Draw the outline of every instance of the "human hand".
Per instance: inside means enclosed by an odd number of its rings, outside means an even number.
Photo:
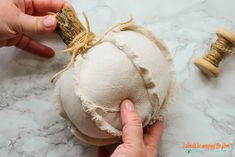
[[[143,134],[142,124],[140,118],[135,110],[134,106],[132,102],[128,100],[125,100],[121,105],[121,117],[123,128],[123,137],[122,135],[123,144],[120,144],[115,150],[111,156],[112,157],[156,157],[157,153],[157,147],[160,141],[163,131],[163,122],[159,121],[154,124],[148,128],[147,127],[146,133]],[[108,157],[110,156],[108,152],[105,147],[99,147],[98,153],[98,157]]]
[[[0,47],[7,46],[15,46],[22,49],[32,53],[40,56],[49,58],[54,56],[54,51],[50,48],[44,45],[39,43],[28,36],[24,33],[34,33],[53,32],[57,25],[56,18],[52,15],[48,14],[52,12],[56,12],[60,11],[65,4],[64,0],[1,0],[0,9]]]

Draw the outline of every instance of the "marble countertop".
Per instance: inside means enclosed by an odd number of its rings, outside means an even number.
[[[159,148],[158,157],[231,157],[235,156],[235,56],[228,56],[220,65],[221,73],[218,78],[206,78],[193,64],[194,59],[198,56],[204,55],[209,48],[211,43],[216,39],[215,33],[217,28],[223,26],[235,32],[235,0],[179,0],[175,1],[169,0],[162,1],[158,0],[132,1],[134,0],[115,0],[111,1],[101,0],[92,1],[82,0],[70,0],[80,17],[83,10],[87,13],[93,31],[98,34],[112,25],[126,20],[131,13],[137,22],[147,27],[162,39],[168,47],[173,57],[177,76],[177,81],[175,95],[173,102],[169,107],[169,111],[165,118],[165,131]],[[53,86],[50,82],[50,77],[64,65],[68,59],[68,55],[58,52],[66,47],[57,36],[59,35],[52,34],[45,36],[36,36],[37,39],[58,51],[57,55],[52,59],[48,60],[33,56],[13,47],[0,49],[0,157],[95,157],[97,147],[85,144],[76,139],[67,128],[65,122],[57,113],[54,108],[52,98],[53,90]],[[201,150],[193,148],[191,149],[185,149],[187,144],[193,146],[193,144],[209,145],[218,144],[227,144],[228,148],[221,150],[215,150],[207,149]]]

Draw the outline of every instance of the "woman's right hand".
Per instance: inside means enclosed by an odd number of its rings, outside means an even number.
[[[163,121],[159,121],[154,124],[147,129],[146,133],[143,134],[142,124],[139,116],[138,115],[132,102],[128,100],[125,100],[121,105],[121,117],[123,128],[123,135],[122,137],[123,143],[118,146],[112,154],[111,157],[156,157],[157,155],[157,148],[159,144],[163,132],[164,124],[163,126]],[[99,147],[98,153],[98,157],[108,157],[110,156],[108,152],[105,147]]]

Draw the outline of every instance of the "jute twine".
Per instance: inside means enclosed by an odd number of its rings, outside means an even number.
[[[103,33],[102,34],[100,38],[96,37],[94,33],[91,31],[90,24],[88,18],[84,12],[83,11],[83,15],[85,19],[86,25],[86,30],[80,33],[74,38],[70,44],[69,44],[67,49],[63,51],[71,54],[71,58],[69,62],[63,69],[58,72],[51,78],[51,82],[54,82],[61,74],[67,70],[73,65],[76,60],[76,58],[78,55],[82,55],[88,52],[89,49],[102,42],[102,41],[107,34],[111,32],[116,30],[116,29],[120,30],[124,30],[127,28],[129,28],[135,26],[133,19],[131,16],[129,17],[128,21],[121,23],[117,24],[113,26]]]
[[[204,58],[204,59],[208,61],[215,66],[218,67],[220,62],[224,57],[227,54],[231,54],[235,55],[235,51],[233,51],[233,44],[224,38],[223,37],[219,37],[216,41],[216,42],[212,44],[210,49],[208,53]]]

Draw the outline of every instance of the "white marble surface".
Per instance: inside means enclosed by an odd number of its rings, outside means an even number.
[[[82,11],[86,12],[90,20],[93,31],[98,34],[105,30],[108,26],[126,20],[128,15],[132,14],[135,18],[137,22],[147,27],[155,33],[165,42],[174,58],[177,76],[177,82],[175,96],[174,100],[165,119],[166,123],[165,130],[158,153],[159,157],[235,157],[235,81],[235,56],[228,56],[221,65],[221,75],[215,79],[210,79],[201,74],[193,64],[195,57],[203,55],[208,49],[211,43],[215,38],[215,30],[222,25],[235,32],[235,0],[171,0],[147,0],[143,1],[123,0],[96,0],[92,1],[82,0],[70,0],[80,16]],[[49,81],[50,77],[66,62],[66,56],[58,52],[54,59],[48,60],[42,59],[25,53],[20,50],[13,48],[0,48],[0,55],[0,157],[94,157],[96,153],[96,147],[87,145],[77,140],[66,127],[65,123],[58,115],[54,109],[52,98],[53,86]],[[199,152],[188,152],[182,147],[187,143],[196,143],[203,144],[224,143],[231,144],[230,148],[224,152],[215,152],[211,151]],[[42,36],[38,37],[41,41],[51,46],[58,51],[66,47],[55,34],[45,38]]]

